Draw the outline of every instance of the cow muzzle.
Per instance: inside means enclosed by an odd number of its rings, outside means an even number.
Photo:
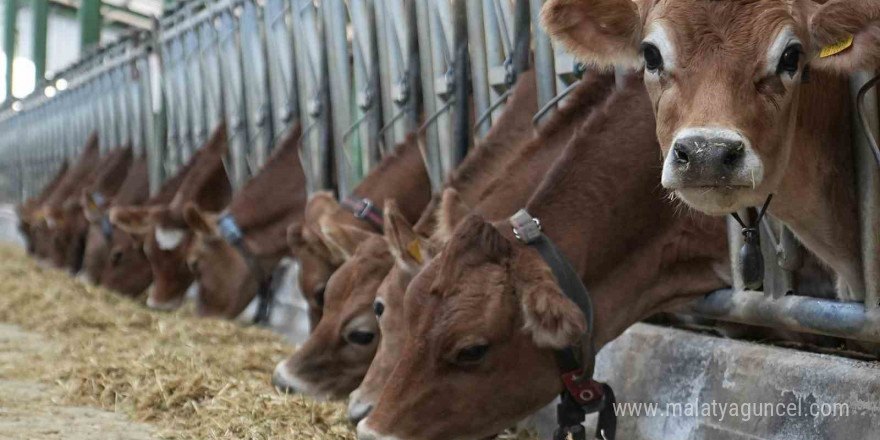
[[[362,398],[358,388],[352,392],[349,399],[348,412],[348,417],[351,422],[356,424],[368,416],[374,406],[372,402],[367,401]]]
[[[662,187],[675,191],[687,203],[704,212],[715,214],[719,214],[736,208],[748,192],[752,192],[760,186],[764,178],[764,167],[762,161],[751,146],[751,142],[737,131],[727,129],[707,128],[683,129],[676,137],[665,159],[662,175]]]
[[[683,130],[676,137],[664,163],[662,179],[663,186],[668,189],[705,188],[732,189],[757,187],[763,179],[763,163],[753,150],[750,141],[736,131],[725,129],[699,128]]]

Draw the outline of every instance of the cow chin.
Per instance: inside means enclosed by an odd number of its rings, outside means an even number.
[[[751,207],[761,206],[766,201],[768,194],[762,190],[743,187],[692,187],[690,188],[678,188],[674,193],[676,198],[680,200],[689,207],[704,214],[720,216],[725,215]]]
[[[177,309],[181,307],[184,301],[184,297],[182,296],[165,301],[158,300],[151,292],[147,299],[147,305],[150,309],[162,311],[172,311]]]

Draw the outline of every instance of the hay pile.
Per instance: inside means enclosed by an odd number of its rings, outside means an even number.
[[[60,351],[48,350],[22,368],[5,369],[3,374],[57,384],[60,402],[72,405],[87,405],[128,414],[132,419],[157,425],[160,437],[178,439],[255,439],[340,440],[355,439],[354,427],[347,421],[345,403],[319,403],[306,397],[281,395],[270,384],[273,367],[294,350],[276,334],[260,328],[243,326],[235,322],[196,318],[189,307],[173,313],[155,313],[137,302],[75,280],[65,272],[42,268],[18,249],[0,245],[0,322],[16,324],[25,329],[42,333],[62,347]],[[504,433],[499,439],[529,439],[532,435],[524,431]]]
[[[303,397],[279,395],[270,385],[273,366],[292,351],[277,335],[268,331],[219,320],[194,318],[189,310],[168,314],[153,313],[138,303],[76,281],[64,272],[42,269],[17,249],[0,246],[0,321],[17,324],[28,330],[41,332],[64,347],[46,359],[36,359],[19,374],[59,385],[59,399],[67,404],[96,406],[106,410],[124,412],[133,419],[155,424],[162,438],[223,439],[354,439],[354,432],[346,418],[343,404],[318,403]]]

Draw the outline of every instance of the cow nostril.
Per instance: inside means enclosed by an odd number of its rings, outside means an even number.
[[[745,151],[744,146],[740,141],[738,143],[731,145],[731,148],[727,152],[724,157],[723,162],[725,166],[730,167],[735,166],[744,155]]]
[[[673,149],[674,159],[680,164],[687,164],[689,161],[689,157],[686,152],[684,152],[680,146],[676,145]]]

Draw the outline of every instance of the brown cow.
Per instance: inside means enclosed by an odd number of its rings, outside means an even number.
[[[113,227],[110,241],[112,245],[109,258],[100,277],[102,285],[110,289],[132,297],[138,296],[149,287],[153,279],[150,263],[143,249],[145,234],[132,234],[118,227]],[[164,206],[170,203],[189,173],[198,163],[203,150],[198,150],[187,164],[161,186],[159,192],[145,201],[141,199],[149,196],[149,170],[135,171],[140,177],[133,176],[126,182],[110,208],[120,208]],[[143,168],[148,168],[145,162]]]
[[[307,204],[302,222],[292,224],[288,230],[288,243],[301,265],[300,287],[309,307],[310,323],[313,329],[320,320],[324,302],[324,291],[329,277],[344,261],[343,255],[327,247],[322,237],[320,224],[347,225],[367,231],[376,231],[377,227],[365,219],[356,217],[352,211],[343,207],[330,193],[321,191],[313,194]],[[430,183],[419,147],[417,136],[411,134],[394,152],[383,159],[352,192],[352,198],[360,200],[370,200],[377,210],[381,210],[386,199],[397,199],[408,219],[415,222],[431,199]]]
[[[150,263],[153,275],[153,288],[147,300],[148,307],[165,310],[177,308],[183,300],[187,289],[194,279],[187,265],[187,258],[193,237],[183,217],[184,208],[189,203],[194,203],[201,208],[210,211],[220,211],[229,203],[232,191],[223,162],[227,149],[227,135],[225,123],[221,123],[217,127],[197,158],[198,160],[187,174],[170,204],[136,208],[112,208],[110,214],[112,222],[129,233],[142,235],[144,242],[144,251]]]
[[[626,65],[642,69],[657,121],[657,135],[664,160],[661,184],[690,207],[716,216],[763,204],[770,194],[775,195],[768,212],[788,225],[806,247],[833,269],[838,277],[838,297],[849,300],[862,300],[866,294],[858,234],[859,230],[851,142],[850,92],[847,78],[840,73],[875,69],[880,63],[880,4],[875,0],[784,0],[730,1],[684,0],[659,2],[642,0],[556,0],[546,3],[542,17],[548,32],[584,59],[601,66]]]
[[[198,314],[205,316],[218,316],[230,319],[237,317],[256,296],[261,284],[267,286],[277,265],[289,252],[286,242],[286,229],[291,223],[301,221],[307,198],[305,176],[299,156],[298,143],[301,130],[297,126],[283,138],[262,170],[250,180],[234,196],[227,209],[219,215],[202,212],[194,203],[187,206],[184,217],[189,227],[197,233],[188,257],[188,265],[199,283]],[[242,234],[244,252],[225,238],[223,225],[239,230],[229,232]],[[218,223],[218,219],[223,219],[224,223]]]
[[[30,199],[17,208],[17,212],[19,220],[19,229],[26,241],[28,253],[38,258],[48,258],[45,244],[48,236],[48,232],[44,217],[41,210],[43,204],[58,188],[66,176],[70,169],[68,160],[65,158],[59,167],[55,176],[37,197]]]
[[[80,154],[76,164],[60,184],[58,188],[44,204],[44,209],[46,220],[51,237],[50,258],[54,266],[60,268],[65,267],[73,273],[77,273],[81,265],[81,259],[85,243],[85,236],[88,225],[79,207],[78,198],[81,189],[93,183],[97,169],[116,156],[119,152],[112,152],[101,158],[98,143],[98,135],[94,132],[89,138],[86,146]]]
[[[119,155],[118,159],[99,170],[95,182],[82,190],[80,202],[80,208],[88,222],[81,274],[88,282],[96,285],[100,283],[100,275],[104,268],[110,247],[108,240],[111,230],[111,226],[106,215],[106,210],[129,176],[134,158],[131,147],[122,147],[115,153]]]
[[[416,237],[429,248],[434,247],[443,236],[448,236],[455,225],[448,219],[462,216],[454,213],[454,207],[464,205],[475,206],[475,211],[490,219],[498,219],[508,216],[525,203],[568,143],[575,131],[610,94],[614,86],[614,78],[610,75],[587,73],[568,98],[565,105],[555,113],[539,130],[536,137],[522,139],[502,170],[484,184],[479,184],[480,192],[468,191],[473,185],[460,185],[454,179],[449,186],[461,192],[447,193],[435,216],[442,217],[436,222],[437,232],[431,224],[420,221],[414,228],[402,221],[396,222],[393,229],[397,236]],[[366,416],[379,396],[385,381],[396,363],[404,334],[402,304],[404,291],[409,282],[429,259],[426,255],[419,261],[413,260],[406,247],[410,242],[403,240],[388,240],[397,262],[376,292],[375,311],[381,312],[380,327],[383,335],[376,356],[361,386],[350,395],[349,416],[355,422]],[[534,106],[520,112],[521,124],[528,124],[535,110]],[[504,137],[507,131],[500,131],[500,137]]]
[[[560,290],[551,270],[536,251],[516,240],[507,221],[490,224],[477,215],[468,215],[458,225],[442,251],[412,280],[403,303],[407,333],[400,359],[371,414],[358,424],[358,439],[413,439],[480,438],[497,433],[552,401],[564,389],[554,350],[580,345],[584,337],[591,338],[597,350],[624,331],[631,324],[680,301],[727,285],[728,253],[724,221],[699,215],[676,215],[676,209],[656,187],[659,172],[655,156],[645,145],[656,144],[650,103],[637,77],[629,80],[625,89],[614,94],[602,109],[594,111],[526,206],[529,213],[540,219],[544,233],[554,241],[590,290],[595,313],[593,334],[585,335],[585,317]]]

